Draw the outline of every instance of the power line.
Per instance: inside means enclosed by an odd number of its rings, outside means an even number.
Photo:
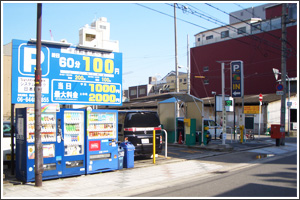
[[[160,11],[154,9],[140,4],[136,3],[138,5],[146,8],[159,13],[173,18],[175,17],[173,16]],[[179,18],[177,18],[177,19],[193,25],[197,26],[206,30],[209,30],[209,29],[204,27],[190,22]],[[229,36],[229,38],[230,38],[245,44],[250,46],[253,45],[249,43],[241,40],[238,38],[233,38]],[[185,9],[182,9],[185,13],[188,9],[184,6],[182,7]],[[269,50],[265,50],[270,52],[276,54],[280,55],[279,54],[268,49]],[[213,32],[220,35],[222,33],[216,32],[218,31],[211,30]],[[190,12],[191,14],[198,13],[194,11],[191,12],[190,10]],[[260,42],[261,40],[261,38],[259,38],[256,36],[255,36]],[[253,36],[248,34],[249,37],[253,37]],[[268,44],[266,44],[269,46],[272,46]],[[169,6],[173,6],[175,5],[171,5]],[[208,19],[202,18],[206,20]],[[181,9],[178,7],[177,7],[177,8]],[[237,29],[234,27],[233,27],[233,28]],[[275,48],[277,47],[272,47]],[[169,5],[168,3],[167,5]],[[177,3],[176,5],[178,5]],[[200,17],[199,15],[198,17]],[[277,49],[279,49],[278,47]]]

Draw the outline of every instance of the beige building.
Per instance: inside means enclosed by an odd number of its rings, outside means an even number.
[[[188,82],[187,77],[187,73],[185,73],[179,72],[178,78],[179,84],[179,92],[187,92],[187,88]],[[176,76],[175,72],[174,74],[172,74],[166,77],[167,83],[165,84],[169,85],[169,92],[175,92],[175,88],[176,80],[175,82]]]

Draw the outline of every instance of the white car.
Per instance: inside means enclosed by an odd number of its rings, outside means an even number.
[[[216,137],[222,139],[222,133],[223,131],[222,126],[221,126],[217,123],[214,122],[216,121],[209,119],[203,119],[204,126],[210,127],[209,128],[208,132],[209,131],[211,135],[212,140],[213,139],[215,139],[215,134],[216,132]]]

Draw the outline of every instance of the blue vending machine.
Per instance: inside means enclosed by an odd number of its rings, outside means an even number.
[[[17,108],[16,111],[16,178],[24,182],[34,182],[35,180],[35,122],[35,117],[34,108]],[[59,111],[59,106],[57,107],[51,108],[51,106],[43,106],[41,114],[41,140],[43,148],[43,169],[42,178],[43,180],[48,179],[58,178],[62,176],[61,154],[62,150],[59,137],[57,134],[56,119],[57,115],[57,111]]]
[[[64,177],[85,174],[86,158],[85,160],[85,133],[86,129],[85,125],[85,121],[86,109],[74,109],[62,108],[58,114],[57,112],[57,123],[58,135],[62,136],[60,141],[62,152],[61,150],[61,154],[62,176]]]
[[[86,174],[115,170],[119,169],[118,168],[118,146],[117,142],[118,134],[118,122],[117,124],[118,116],[118,111],[114,110],[101,110],[91,109],[90,106],[87,110],[87,130],[86,139],[87,143],[86,148]]]

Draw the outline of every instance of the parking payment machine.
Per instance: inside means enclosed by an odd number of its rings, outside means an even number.
[[[184,119],[184,130],[186,137],[186,145],[195,145],[196,143],[196,119]]]

